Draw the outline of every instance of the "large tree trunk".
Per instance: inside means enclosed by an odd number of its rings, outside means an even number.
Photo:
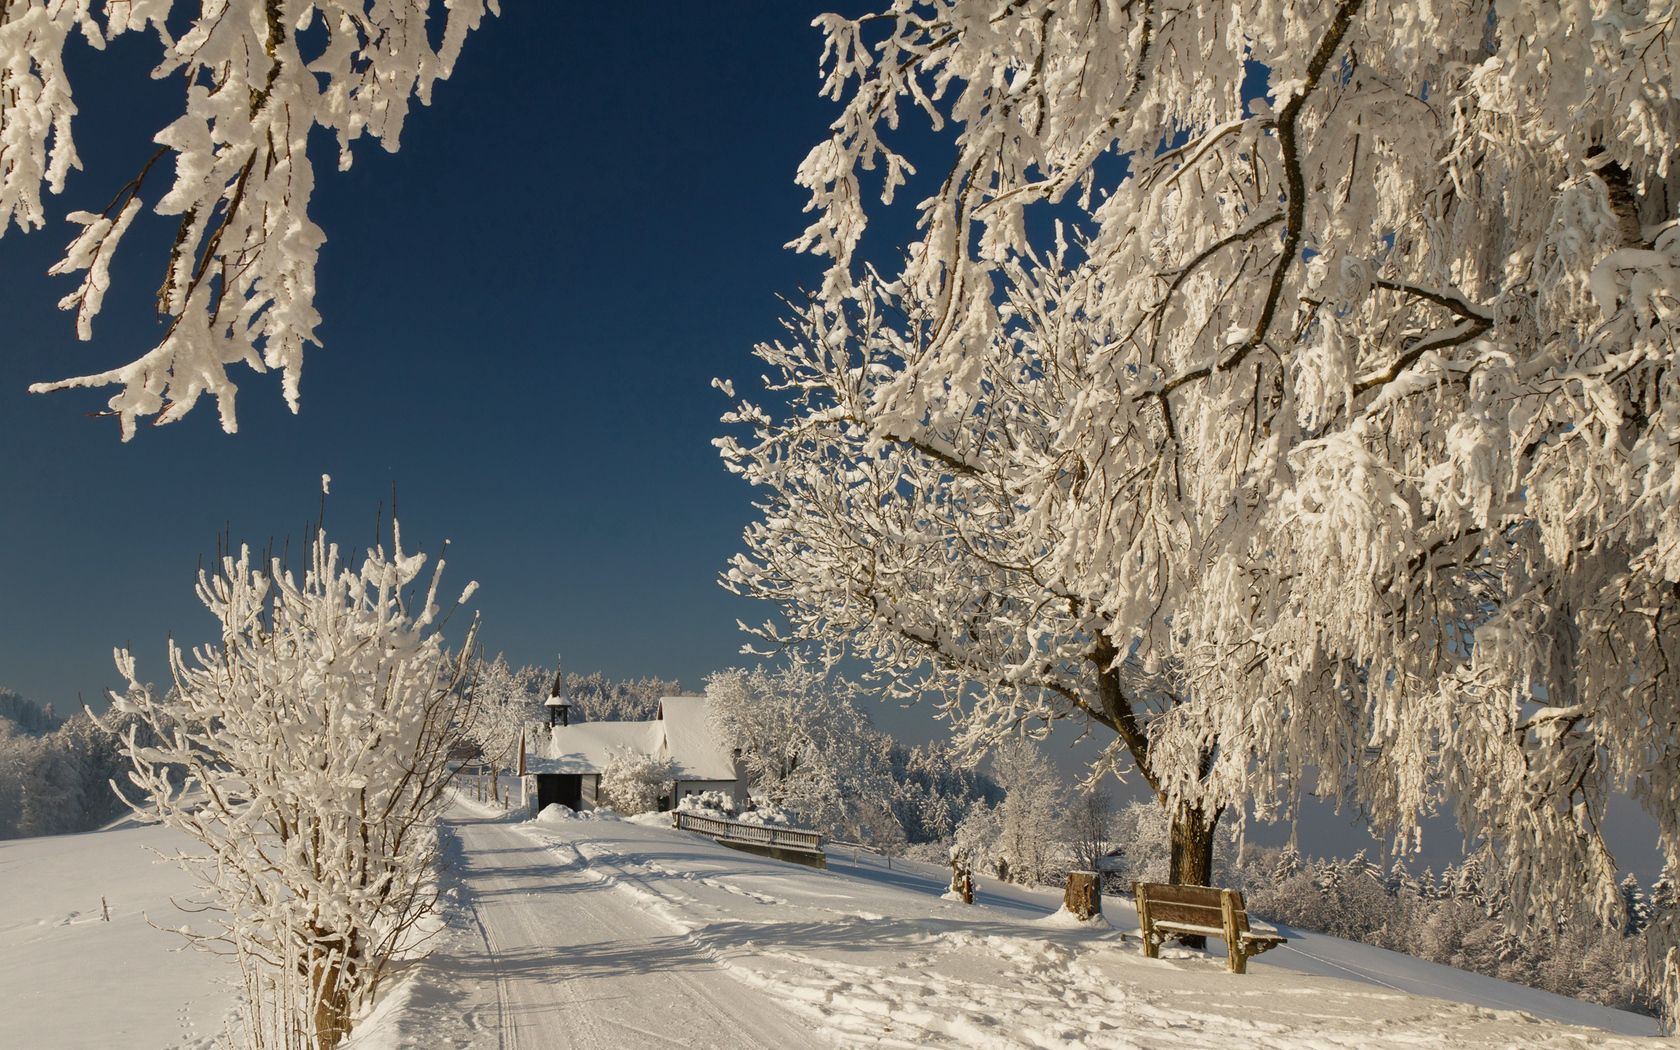
[[[1170,857],[1169,882],[1178,885],[1211,885],[1213,877],[1214,834],[1223,806],[1210,811],[1181,801],[1173,812],[1170,831]],[[1198,935],[1184,935],[1178,938],[1185,947],[1205,950],[1206,938]]]

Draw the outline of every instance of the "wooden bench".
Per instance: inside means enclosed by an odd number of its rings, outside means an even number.
[[[1250,929],[1242,894],[1234,890],[1197,886],[1133,882],[1134,895],[1145,957],[1158,958],[1160,944],[1169,936],[1188,934],[1221,938],[1227,943],[1228,969],[1234,973],[1245,973],[1247,959],[1286,942],[1286,938],[1273,931]]]

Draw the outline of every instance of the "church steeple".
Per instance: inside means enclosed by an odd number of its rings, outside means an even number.
[[[549,727],[569,725],[569,712],[570,706],[566,698],[562,672],[558,668],[545,706],[549,710]]]

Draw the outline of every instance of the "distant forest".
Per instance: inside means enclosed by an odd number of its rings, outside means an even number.
[[[51,705],[42,706],[10,690],[0,688],[0,839],[75,832],[95,829],[126,811],[110,787],[111,780],[126,782],[127,761],[120,752],[120,740],[81,711],[66,719],[57,715]]]

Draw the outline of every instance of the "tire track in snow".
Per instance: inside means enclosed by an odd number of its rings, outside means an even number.
[[[474,820],[457,811],[453,826],[470,863],[463,878],[485,946],[487,978],[496,985],[502,1050],[569,1048],[573,1050],[617,1050],[664,1045],[772,1050],[812,1044],[812,1033],[758,991],[738,981],[710,950],[694,941],[691,926],[681,920],[684,898],[653,888],[660,881],[652,870],[629,871],[595,860],[567,843],[543,845],[505,823]]]
[[[517,1033],[509,1031],[506,980],[494,938],[481,913],[476,894],[469,892],[465,896],[465,903],[470,910],[481,941],[494,972],[494,988],[496,995],[498,1047],[502,1050],[519,1050]],[[459,848],[459,836],[455,834],[456,843]]]

